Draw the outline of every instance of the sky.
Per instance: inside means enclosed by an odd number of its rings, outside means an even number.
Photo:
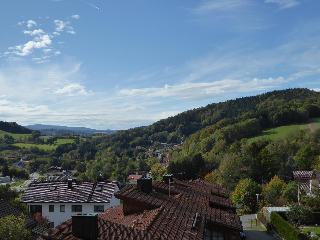
[[[0,120],[17,122],[23,125],[40,123],[73,126],[82,126],[100,129],[125,129],[149,124],[187,110],[213,103],[244,96],[254,95],[273,90],[301,87],[320,91],[320,0],[27,0],[1,0],[0,8]]]

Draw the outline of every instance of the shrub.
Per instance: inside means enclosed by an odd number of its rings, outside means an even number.
[[[287,214],[288,220],[293,224],[296,226],[299,226],[303,224],[308,224],[312,222],[312,217],[313,219],[311,208],[305,206],[294,205],[290,207],[290,211]]]
[[[287,240],[298,240],[300,232],[292,225],[284,219],[277,213],[273,212],[271,215],[271,224],[272,226],[281,237]]]

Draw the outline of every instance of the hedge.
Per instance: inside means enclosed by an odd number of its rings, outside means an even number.
[[[272,226],[280,236],[286,240],[299,240],[300,238],[299,239],[300,232],[292,225],[280,216],[278,213],[274,212],[272,213],[271,214],[271,224]]]

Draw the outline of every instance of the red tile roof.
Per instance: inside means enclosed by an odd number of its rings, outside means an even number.
[[[238,232],[242,230],[241,223],[232,206],[230,201],[227,197],[228,193],[225,189],[218,185],[212,185],[199,180],[193,181],[181,181],[175,180],[170,189],[170,198],[168,194],[169,186],[162,182],[157,182],[153,183],[153,191],[148,194],[142,192],[134,185],[128,185],[114,195],[120,199],[126,204],[134,203],[141,207],[141,211],[131,214],[125,215],[122,207],[117,207],[109,209],[104,213],[99,216],[98,225],[99,231],[98,240],[111,239],[132,239],[139,240],[143,239],[158,240],[170,239],[178,240],[182,239],[187,240],[198,240],[203,239],[204,230],[207,224],[212,224],[229,232]],[[60,226],[53,235],[51,239],[72,240],[78,240],[72,236],[71,221],[69,221]]]
[[[143,175],[136,174],[132,174],[128,176],[127,179],[128,181],[133,180],[137,180],[141,178],[142,176]]]

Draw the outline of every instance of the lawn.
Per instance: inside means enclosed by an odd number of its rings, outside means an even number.
[[[300,130],[311,129],[309,130],[313,131],[320,128],[320,118],[316,118],[318,119],[313,119],[313,121],[309,123],[303,124],[296,124],[274,128],[266,130],[260,135],[249,139],[250,143],[256,141],[260,139],[266,139],[275,140],[284,139],[295,133]]]
[[[319,237],[320,235],[320,227],[303,227],[302,230],[304,233],[308,233],[312,232],[318,235]]]

